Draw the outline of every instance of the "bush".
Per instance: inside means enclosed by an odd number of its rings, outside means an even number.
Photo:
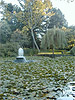
[[[75,45],[70,51],[71,54],[75,56]]]
[[[4,44],[0,44],[0,56],[2,57],[6,57],[10,56],[11,57],[17,56],[17,51],[19,47],[20,46],[16,43],[8,43]]]
[[[19,56],[18,55],[18,50],[20,47],[18,43],[15,42],[13,43],[0,44],[0,57],[10,57],[8,56],[13,57]],[[36,55],[38,52],[36,49],[24,48],[24,55],[29,56]]]
[[[36,49],[24,48],[24,55],[30,56],[35,55],[38,53],[38,50]]]

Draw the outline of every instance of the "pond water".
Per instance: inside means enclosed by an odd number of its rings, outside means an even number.
[[[0,58],[0,90],[0,100],[48,100],[46,99],[53,100],[57,100],[55,99],[63,95],[63,90],[65,90],[67,86],[67,83],[71,81],[75,81],[75,56],[71,57],[59,57],[55,58],[43,57],[38,57],[34,56],[32,57],[26,57],[27,60],[37,60],[37,62],[25,63],[20,63],[6,62],[3,61],[7,60],[12,60],[15,58]]]

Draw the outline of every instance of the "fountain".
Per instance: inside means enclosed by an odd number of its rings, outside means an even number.
[[[36,62],[36,60],[26,60],[26,58],[24,56],[24,50],[21,48],[19,48],[18,51],[18,56],[15,58],[17,59],[12,62],[21,63],[25,63]]]
[[[19,62],[17,63],[22,62],[27,62],[26,58],[24,56],[24,50],[21,48],[19,48],[18,51],[18,56],[17,56],[15,61],[13,62]]]

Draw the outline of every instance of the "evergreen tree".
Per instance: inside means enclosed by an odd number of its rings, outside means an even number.
[[[53,8],[52,10],[55,14],[53,17],[52,15],[50,19],[49,22],[50,20],[49,28],[53,28],[55,24],[56,27],[62,28],[63,26],[67,27],[68,25],[66,19],[65,19],[63,14],[62,13],[60,9]]]
[[[10,40],[11,34],[12,33],[10,27],[6,21],[1,21],[0,24],[0,41],[1,43],[5,43]]]

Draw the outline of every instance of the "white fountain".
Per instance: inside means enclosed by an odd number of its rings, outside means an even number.
[[[24,56],[24,50],[21,48],[19,48],[18,51],[18,56],[16,58],[15,62],[27,62],[25,57]]]

